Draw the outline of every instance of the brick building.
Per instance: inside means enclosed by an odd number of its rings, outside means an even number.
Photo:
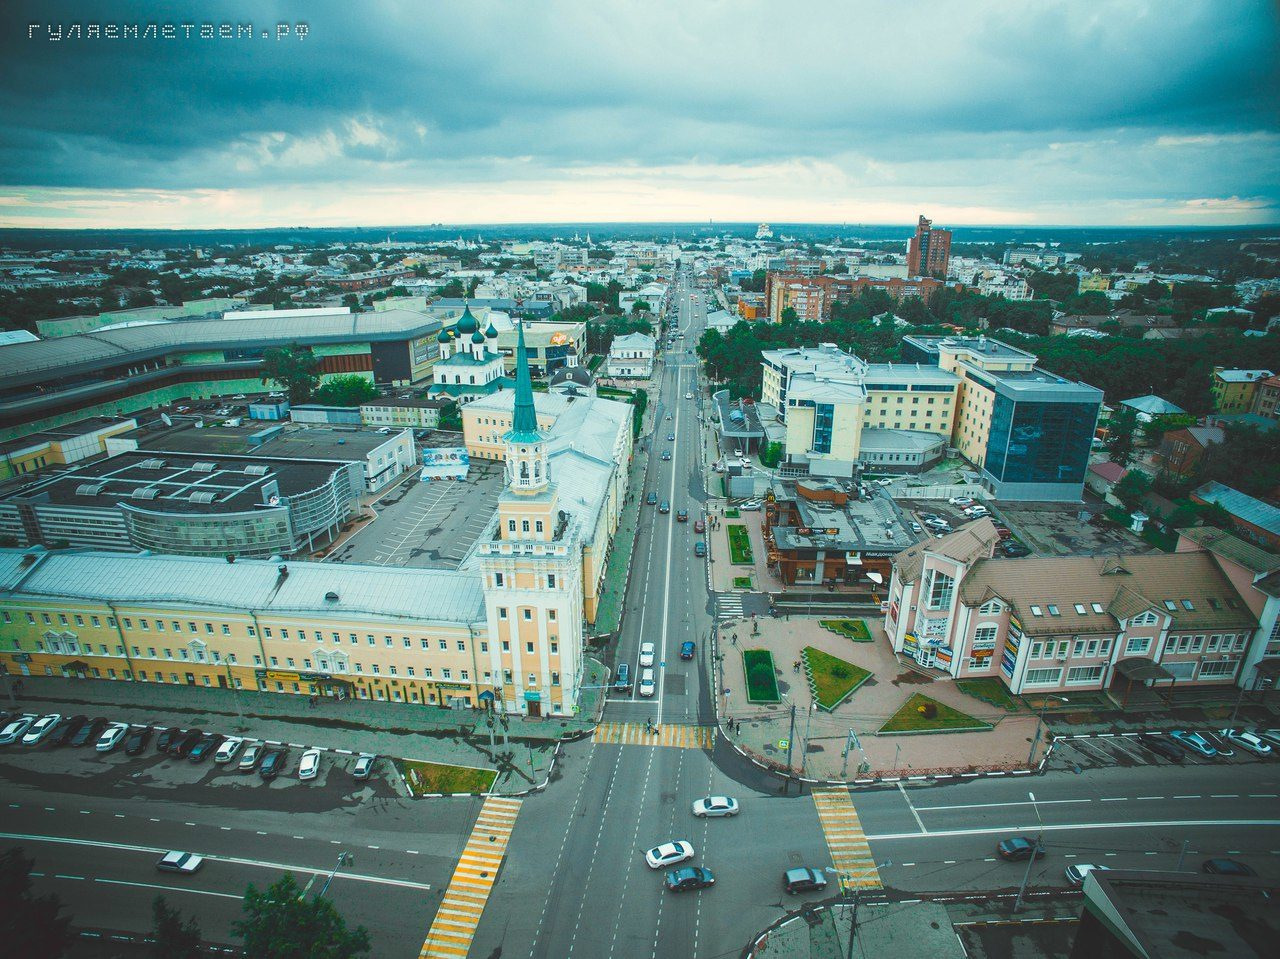
[[[913,277],[923,276],[945,278],[948,270],[952,235],[950,230],[933,229],[930,220],[920,215],[915,234],[909,242],[907,256],[908,276]]]

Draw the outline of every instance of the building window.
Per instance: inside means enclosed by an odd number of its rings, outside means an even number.
[[[523,619],[526,621],[530,621],[532,618],[532,610],[526,607],[522,609]]]
[[[1024,685],[1059,685],[1062,674],[1062,668],[1042,668],[1027,670]]]
[[[1126,656],[1140,655],[1146,653],[1150,646],[1151,641],[1149,637],[1132,637],[1127,641],[1125,653]]]
[[[504,587],[504,574],[500,572],[494,574],[494,581],[496,587]]]
[[[1238,661],[1220,661],[1202,662],[1199,673],[1199,678],[1220,678],[1234,675],[1238,665]]]
[[[560,673],[553,671],[551,674],[551,686],[560,686]]]
[[[557,617],[556,610],[552,609],[547,612],[548,621],[555,622]]]
[[[483,653],[487,653],[489,650],[489,645],[487,641],[482,641],[480,644],[480,651]]]
[[[447,680],[452,678],[451,668],[442,668],[442,678]]]
[[[558,642],[552,640],[550,643],[550,653],[554,655],[554,654],[558,654]]]
[[[548,589],[556,589],[556,578],[555,574],[548,574],[547,579],[547,583]]]
[[[510,652],[510,642],[504,639],[501,643],[502,652]]]
[[[534,646],[533,642],[526,642],[526,652],[529,654],[533,654],[534,650]]]
[[[991,624],[987,624],[978,627],[975,631],[971,649],[976,650],[994,650],[998,631],[998,626]]]
[[[503,607],[498,607],[498,617],[501,621],[507,619],[508,613],[507,608]]]
[[[461,640],[457,640],[456,643],[457,649],[460,651],[466,651],[466,646],[465,641]]]
[[[1094,685],[1100,682],[1104,668],[1101,664],[1093,666],[1081,666],[1069,668],[1067,672],[1067,685]]]
[[[954,589],[954,578],[934,568],[930,573],[930,584],[928,592],[928,609],[945,609],[950,607]]]

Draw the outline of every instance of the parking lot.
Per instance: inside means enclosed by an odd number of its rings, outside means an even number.
[[[455,569],[459,566],[494,513],[503,484],[501,464],[473,462],[467,480],[423,482],[412,476],[373,505],[378,517],[331,554],[327,561],[407,567]]]
[[[1077,771],[1110,767],[1127,767],[1160,765],[1189,767],[1203,765],[1218,766],[1277,762],[1274,757],[1259,757],[1238,746],[1231,746],[1234,755],[1207,758],[1185,749],[1181,750],[1181,762],[1177,763],[1155,753],[1144,746],[1140,733],[1104,734],[1076,737],[1061,737],[1055,740],[1047,768],[1056,770]],[[1161,740],[1169,741],[1167,736],[1161,735]]]

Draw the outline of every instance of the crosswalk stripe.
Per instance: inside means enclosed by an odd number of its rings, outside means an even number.
[[[522,801],[503,797],[491,797],[485,800],[452,876],[420,952],[420,959],[450,959],[467,956],[477,927],[496,879],[521,805]]]
[[[868,888],[881,888],[882,883],[848,788],[815,788],[812,794],[834,867],[839,873],[843,884],[849,887]]]
[[[605,722],[598,725],[594,734],[596,742],[608,744],[657,746],[711,750],[714,746],[714,731],[713,727],[682,724],[664,724],[659,726],[656,732],[650,732],[644,723],[630,722]]]

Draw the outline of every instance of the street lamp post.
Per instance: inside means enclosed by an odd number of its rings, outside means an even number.
[[[1034,736],[1032,741],[1028,759],[1028,764],[1029,768],[1033,764],[1035,752],[1040,740],[1042,734],[1043,716],[1049,699],[1056,699],[1063,703],[1069,703],[1068,697],[1050,694],[1045,694],[1042,699],[1041,705],[1037,715],[1037,724]]]
[[[1043,822],[1038,810],[1034,793],[1027,792],[1036,815],[1039,826],[1034,846],[1028,858],[1028,863],[1012,910],[1015,914],[1019,911],[1029,879],[1029,874],[1040,850],[1043,833]]]
[[[848,903],[851,907],[850,926],[846,955],[847,959],[852,959],[853,953],[853,945],[856,935],[858,906],[860,899],[860,886],[853,881],[851,894]],[[886,868],[892,865],[892,860],[885,860],[848,877],[849,881],[857,879],[871,871]],[[826,871],[835,873],[839,876],[843,893],[849,891],[845,875],[838,870],[829,867]]]
[[[346,865],[350,866],[354,864],[354,855],[344,851],[339,853],[339,857],[333,869],[328,876],[323,886],[317,896],[317,898],[324,898],[330,883],[341,866]]]

